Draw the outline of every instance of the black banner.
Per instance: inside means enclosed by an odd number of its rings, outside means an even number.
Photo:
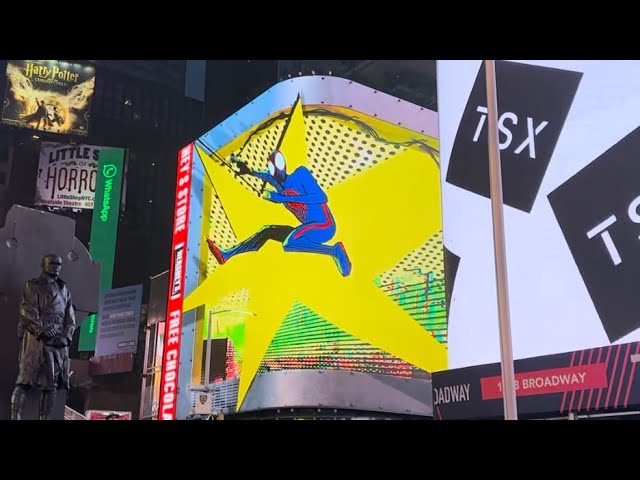
[[[499,117],[498,123],[505,204],[527,213],[531,211],[582,77],[582,73],[505,61],[497,61],[496,66]],[[484,61],[480,68],[457,131],[447,173],[446,182],[490,199],[487,128],[486,77]]]
[[[640,405],[640,381],[635,380],[640,373],[635,367],[640,360],[640,342],[634,342],[554,355],[524,359],[515,361],[517,403],[519,416],[566,415],[570,412],[583,414],[634,408]],[[500,363],[495,363],[434,373],[432,377],[434,418],[439,420],[498,418],[503,416]]]
[[[636,314],[640,308],[640,297],[637,292],[637,278],[640,267],[640,251],[638,244],[640,229],[640,189],[638,185],[640,165],[635,159],[640,146],[640,128],[638,127],[548,195],[549,201],[602,323],[609,340],[613,342],[640,328],[640,317]]]
[[[2,117],[2,123],[19,127],[62,134],[88,135],[90,106],[95,86],[95,69],[91,66],[51,60],[13,60],[7,62],[7,86]]]

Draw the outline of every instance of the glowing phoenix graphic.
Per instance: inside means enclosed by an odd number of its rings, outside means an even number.
[[[7,76],[10,86],[10,91],[13,97],[20,105],[18,111],[19,119],[18,123],[39,130],[57,133],[78,133],[78,115],[88,107],[95,88],[95,76],[72,87],[65,93],[42,89],[35,87],[31,79],[24,75],[19,67],[9,64],[7,68]]]

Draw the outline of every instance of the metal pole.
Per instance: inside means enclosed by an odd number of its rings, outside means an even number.
[[[212,323],[213,311],[210,310],[208,320],[207,341],[206,345],[205,370],[204,381],[203,383],[206,387],[210,382],[209,378],[210,374],[210,363],[211,345],[212,327]]]
[[[507,268],[503,210],[503,200],[501,170],[498,131],[498,116],[495,60],[485,60],[487,95],[488,123],[488,142],[490,185],[493,226],[495,264],[501,353],[502,386],[505,420],[518,420],[512,345],[508,293]]]
[[[138,419],[141,420],[145,418],[146,408],[146,393],[148,388],[147,384],[147,380],[148,374],[149,349],[151,330],[148,326],[145,326],[146,333],[145,338],[145,345],[143,365],[143,369],[141,391],[140,406]],[[153,389],[153,382],[151,385],[151,389]]]

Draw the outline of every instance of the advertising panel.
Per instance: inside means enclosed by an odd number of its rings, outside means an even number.
[[[100,285],[101,291],[110,289],[112,285],[118,225],[120,216],[121,194],[124,166],[124,158],[125,150],[121,148],[111,148],[100,151],[97,170],[95,204],[93,212],[90,242],[90,254],[93,260],[101,264]],[[87,321],[80,327],[79,346],[79,351],[91,351],[95,349],[97,330],[99,319],[98,315],[91,315]]]
[[[522,416],[566,416],[570,412],[578,414],[594,414],[606,411],[634,408],[640,406],[640,383],[635,380],[640,374],[636,372],[636,366],[640,359],[640,342],[635,342],[547,356],[515,360],[515,378],[518,413]],[[503,408],[500,363],[495,363],[434,373],[432,377],[434,413],[434,418],[441,420],[499,418],[503,416]]]
[[[178,370],[180,355],[183,303],[185,291],[184,286],[186,273],[188,226],[194,153],[194,147],[192,143],[179,151],[174,210],[174,219],[172,235],[172,253],[170,262],[168,299],[165,326],[160,395],[159,420],[172,420],[176,418]]]
[[[93,209],[95,197],[97,174],[97,169],[100,151],[111,147],[87,145],[73,145],[50,142],[42,142],[40,152],[36,191],[35,205],[63,208]]]
[[[339,77],[299,77],[279,83],[194,142],[192,179],[194,186],[189,207],[177,203],[188,194],[180,155],[178,194],[176,198],[176,225],[184,212],[190,212],[188,220],[190,255],[184,253],[185,240],[174,241],[170,297],[185,295],[184,312],[196,312],[198,324],[196,346],[208,337],[228,340],[226,379],[240,378],[239,406],[256,374],[269,371],[299,369],[336,369],[424,379],[447,366],[447,339],[437,113]],[[180,318],[171,314],[176,305],[170,308],[167,344],[172,341],[171,322],[179,327]],[[184,292],[180,269],[184,264],[188,281],[198,280]],[[165,365],[174,365],[175,352],[165,351]]]
[[[514,358],[526,358],[631,342],[640,340],[640,298],[637,294],[637,273],[640,269],[640,186],[640,162],[633,160],[640,145],[640,122],[636,114],[640,105],[640,61],[543,60],[537,61],[496,61],[499,120],[498,125],[502,167],[507,264]],[[447,253],[447,287],[452,290],[449,314],[449,364],[452,369],[500,361],[500,354],[488,171],[486,90],[483,61],[439,61],[438,66],[439,102],[444,227],[444,242]]]
[[[143,288],[141,284],[101,291],[98,314],[100,318],[96,342],[95,351],[95,357],[113,355],[123,353],[136,353],[140,324],[140,316]]]
[[[90,107],[95,87],[95,70],[94,66],[51,60],[11,60],[7,62],[7,88],[2,115],[2,123],[9,125],[54,133],[79,135],[84,136],[88,135]]]

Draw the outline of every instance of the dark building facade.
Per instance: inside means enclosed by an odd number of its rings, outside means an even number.
[[[207,60],[207,74],[205,115],[205,127],[211,128],[222,121],[276,83],[291,77],[311,75],[330,75],[346,78],[432,110],[437,111],[436,69],[436,60]]]
[[[96,65],[96,86],[91,104],[89,128],[87,137],[54,134],[0,125],[0,223],[11,204],[33,206],[34,201],[39,148],[42,141],[85,144],[126,148],[128,152],[122,212],[119,227],[116,264],[114,274],[114,286],[145,282],[147,275],[157,273],[168,267],[168,252],[170,248],[170,227],[172,212],[176,157],[178,149],[202,132],[202,102],[184,96],[186,61],[73,60],[75,62]],[[92,211],[77,213],[66,210],[63,214],[74,217],[78,223],[77,236],[88,245]],[[6,61],[0,61],[0,91],[6,92]]]
[[[279,60],[278,65],[278,80],[284,80],[288,78],[303,75],[331,75],[348,79],[437,112],[436,67],[436,60]]]
[[[185,96],[187,60],[67,60],[71,62],[94,66],[96,71],[95,90],[91,101],[88,134],[84,137],[56,134],[0,124],[0,224],[4,224],[6,213],[13,204],[34,207],[40,144],[44,141],[126,148],[126,152],[123,203],[119,221],[113,281],[113,288],[142,283],[147,290],[149,277],[169,268],[177,153],[180,148],[203,132],[203,102]],[[140,386],[140,366],[136,364],[135,373],[98,377],[92,382],[90,391],[72,401],[77,409],[100,408],[138,411]],[[56,212],[76,219],[76,236],[89,247],[92,210],[74,211],[68,209]],[[6,60],[0,60],[0,90],[4,96],[6,89]],[[90,355],[72,351],[73,357],[86,359]],[[137,357],[142,358],[144,346],[142,342]],[[4,341],[15,341],[14,337]]]
[[[278,60],[208,60],[206,66],[205,109],[204,113],[206,130],[209,130],[278,82]]]

